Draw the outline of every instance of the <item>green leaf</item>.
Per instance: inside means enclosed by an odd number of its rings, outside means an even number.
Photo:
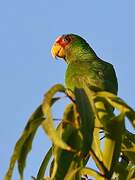
[[[31,116],[28,121],[21,136],[17,142],[14,149],[13,153],[11,157],[9,168],[5,176],[5,180],[11,180],[12,175],[13,171],[16,161],[18,162],[18,168],[20,175],[20,179],[23,179],[23,172],[25,167],[26,161],[27,156],[30,151],[32,147],[32,143],[35,135],[38,128],[41,124],[45,118],[44,117],[42,110],[42,106],[40,105]],[[50,103],[51,103],[51,105],[57,101],[57,100],[61,98],[57,97],[55,98],[53,98]]]
[[[103,159],[102,162],[97,155],[96,157],[95,149],[93,150],[92,148],[90,151],[90,154],[94,161],[96,165],[100,171],[101,172],[103,173],[101,174],[106,174],[106,177],[109,173],[107,169],[103,163]]]
[[[99,119],[96,118],[95,121],[95,127],[93,133],[93,138],[92,149],[94,149],[94,151],[99,160],[102,161],[103,160],[103,156],[102,152],[100,148],[101,144],[100,137],[101,126],[102,128],[101,121],[100,123]]]
[[[124,129],[124,115],[122,112],[120,115],[116,116],[110,120],[109,119],[108,124],[106,128],[105,140],[103,154],[103,162],[106,167],[110,173],[110,178],[112,174],[116,163],[118,162],[118,160],[120,153],[121,148],[122,136]]]
[[[134,180],[135,178],[135,167],[134,166],[130,168],[129,171],[127,178],[127,180]]]
[[[39,127],[43,120],[43,116],[41,107],[40,105],[32,115],[29,120],[21,136],[17,142],[14,149],[13,153],[11,157],[9,168],[5,176],[5,180],[11,180],[12,175],[16,160],[17,162],[18,160],[18,167],[20,175],[20,179],[23,179],[23,171],[25,166],[26,160],[26,158],[28,154],[31,149],[33,139],[35,135],[37,128]]]
[[[46,154],[44,159],[42,163],[38,172],[37,179],[38,180],[42,180],[43,178],[47,167],[50,159],[52,155],[52,147],[51,147]]]
[[[77,151],[79,150],[82,144],[82,137],[78,128],[76,116],[77,114],[76,110],[75,105],[71,104],[69,104],[66,108],[63,115],[62,121],[57,129],[59,132],[61,138],[71,147]],[[64,179],[65,176],[69,170],[75,155],[75,152],[67,151],[62,149],[57,146],[54,146],[53,150],[54,158],[53,163],[55,163],[55,166],[53,165],[54,166],[51,171],[51,177],[53,180],[56,179]],[[54,176],[55,174],[55,178]]]
[[[53,119],[51,111],[51,102],[53,97],[57,92],[61,92],[65,93],[65,89],[63,85],[59,84],[57,84],[53,86],[45,95],[45,97],[43,101],[42,107],[43,113],[46,118],[46,120],[42,122],[43,129],[44,129],[46,133],[52,141],[54,145],[55,145],[62,148],[63,149],[65,149],[69,151],[73,150],[71,148],[71,147],[66,144],[60,137],[55,128],[53,123]]]
[[[94,97],[94,99],[98,100],[107,101],[115,108],[119,110],[120,112],[124,112],[126,116],[127,116],[134,128],[135,128],[135,111],[122,100],[122,99],[115,95],[111,93],[102,91],[102,92],[95,93],[97,94]]]
[[[58,168],[54,179],[69,179],[69,176],[70,172],[79,167],[82,166],[87,163],[89,155],[89,151],[91,147],[92,143],[93,136],[94,122],[94,118],[95,118],[91,104],[87,96],[88,96],[88,91],[83,89],[75,89],[75,99],[76,105],[74,110],[75,114],[73,123],[71,120],[68,124],[66,129],[64,125],[63,133],[64,131],[66,135],[68,129],[71,133],[74,126],[74,128],[76,128],[66,141],[72,148],[79,150],[79,151],[75,153],[64,151],[66,150],[61,150],[61,152],[56,151],[56,154],[57,158],[55,160],[57,164]],[[79,178],[79,174],[78,173],[74,175],[76,176],[72,176],[72,180],[78,179]],[[68,137],[64,135],[63,137]],[[88,156],[86,159],[86,155]],[[67,116],[70,117],[70,115]],[[57,155],[58,152],[59,155]]]
[[[62,150],[59,157],[58,158],[58,167],[56,175],[54,179],[62,179],[67,180],[65,179],[70,179],[74,180],[79,179],[79,175],[80,176],[78,172],[74,173],[73,172],[74,176],[69,174],[76,169],[83,166],[86,164],[89,158],[89,151],[91,147],[92,143],[93,136],[94,122],[94,115],[93,110],[89,101],[86,90],[76,88],[75,91],[75,106],[74,113],[75,111],[74,119],[74,123],[70,121],[69,125],[68,123],[69,129],[71,128],[72,130],[72,126],[76,128],[68,139],[67,143],[76,150],[78,150],[78,151],[74,153],[70,152],[65,152],[67,151]],[[64,132],[66,132],[65,129],[64,127]],[[61,165],[64,164],[64,166]],[[60,175],[63,174],[63,176]]]
[[[116,179],[123,180],[127,180],[128,173],[129,173],[127,168],[128,164],[128,163],[124,161],[120,161],[122,162],[118,162],[115,166],[115,169],[114,169],[116,177],[118,178]]]
[[[65,175],[64,180],[76,180],[80,179],[80,174],[79,170],[83,167],[83,163],[81,159],[82,158],[80,154],[77,155],[76,153],[72,158],[72,162],[71,160],[70,165],[66,174]]]
[[[95,117],[92,106],[91,99],[90,100],[91,95],[88,88],[86,86],[85,89],[81,89],[77,88],[75,90],[75,95],[77,110],[79,114],[80,122],[80,130],[82,134],[83,138],[83,145],[81,150],[85,155],[88,154],[89,151],[91,147],[93,138],[94,123]]]
[[[75,168],[73,169],[68,173],[64,179],[65,180],[77,180],[81,179],[81,176],[83,176],[87,175],[93,177],[97,179],[99,179],[103,178],[104,180],[103,176],[104,177],[103,175],[93,169],[85,167],[86,168],[82,167],[77,167],[79,168]],[[73,179],[73,177],[76,177],[77,172],[79,175],[78,179]]]
[[[80,174],[83,175],[87,175],[93,177],[97,179],[101,179],[101,177],[104,177],[103,175],[93,169],[85,167],[86,168],[82,168],[80,171]],[[103,178],[103,179],[104,179],[105,178]]]
[[[65,180],[77,180],[78,179],[79,180],[80,179],[80,175],[79,172],[81,168],[82,167],[75,167],[77,168],[73,167],[75,168],[72,167],[72,168],[66,175],[64,179]],[[75,166],[75,163],[74,164]]]
[[[126,157],[128,157],[128,158],[131,162],[135,164],[135,135],[126,130],[125,131],[122,137],[122,149],[121,150]]]

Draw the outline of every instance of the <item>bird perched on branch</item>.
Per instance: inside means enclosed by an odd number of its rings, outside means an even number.
[[[65,82],[68,96],[73,100],[75,100],[75,105],[80,108],[77,109],[81,118],[80,119],[80,129],[83,139],[82,145],[79,150],[82,152],[83,156],[78,158],[77,163],[74,158],[69,156],[68,153],[64,156],[69,165],[70,170],[70,162],[75,162],[71,165],[73,169],[81,166],[81,164],[86,165],[88,158],[90,150],[96,147],[93,143],[93,136],[96,136],[97,142],[100,137],[99,132],[99,128],[106,127],[108,120],[115,116],[113,113],[114,109],[107,102],[99,100],[93,105],[90,96],[96,95],[95,94],[100,91],[107,91],[112,93],[117,94],[118,88],[118,84],[116,75],[113,66],[109,63],[104,61],[98,57],[94,51],[86,41],[81,37],[77,35],[73,34],[65,34],[58,37],[57,38],[54,43],[51,50],[52,55],[55,59],[58,57],[64,59],[67,64],[67,68],[65,76]],[[115,150],[115,146],[113,146],[112,155]],[[107,138],[106,143],[111,144]],[[93,109],[94,105],[96,109],[96,113]],[[98,118],[95,118],[95,114],[98,114]],[[59,164],[59,169],[63,166]],[[77,90],[80,95],[77,95]],[[93,127],[98,127],[97,130]],[[75,179],[79,179],[76,176]],[[105,164],[107,165],[107,161]],[[70,142],[72,138],[71,137]],[[61,163],[61,161],[58,162]]]
[[[83,89],[86,87],[91,90],[92,93],[95,93],[99,91],[107,91],[112,93],[117,94],[118,88],[118,84],[117,79],[113,65],[109,63],[104,61],[98,57],[94,51],[86,41],[81,37],[77,35],[73,34],[65,34],[58,37],[57,38],[54,43],[52,47],[51,52],[54,58],[63,58],[67,64],[67,68],[65,76],[65,81],[66,87],[69,91],[67,92],[74,92],[69,94],[73,100],[72,94],[74,94],[76,88]],[[104,103],[100,101],[99,101],[95,103],[98,113],[98,115],[102,122],[107,119],[111,117],[113,117],[113,111],[114,109],[108,103]],[[100,124],[95,124],[95,126],[100,126]]]
[[[117,94],[118,88],[117,78],[113,67],[110,63],[104,61],[99,58],[87,42],[81,37],[77,35],[73,34],[65,34],[58,37],[57,38],[54,43],[51,50],[52,55],[56,58],[56,57],[63,58],[66,62],[68,66],[67,69],[65,77],[65,81],[66,87],[72,91],[74,91],[75,87],[80,88],[82,87],[82,83],[85,82],[85,83],[88,87],[89,88],[95,92],[100,91],[107,91],[112,93]]]

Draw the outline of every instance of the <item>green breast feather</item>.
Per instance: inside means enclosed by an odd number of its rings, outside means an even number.
[[[67,88],[72,90],[73,92],[75,87],[81,88],[82,87],[82,83],[85,82],[90,89],[91,87],[91,90],[98,91],[108,91],[117,94],[118,86],[116,75],[114,69],[112,65],[106,62],[99,59],[90,59],[92,60],[79,61],[81,60],[77,61],[78,60],[69,63],[68,66],[65,77],[65,83]]]

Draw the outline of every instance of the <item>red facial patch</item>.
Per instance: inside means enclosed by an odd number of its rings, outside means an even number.
[[[59,43],[60,39],[61,41],[62,36],[58,36],[55,41],[57,43]]]
[[[71,41],[71,37],[67,35],[65,35],[57,37],[56,41],[55,42],[61,45],[63,48],[68,45]]]

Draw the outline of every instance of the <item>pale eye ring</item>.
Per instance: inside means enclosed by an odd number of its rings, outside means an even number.
[[[65,36],[63,39],[63,40],[65,43],[69,43],[71,40],[69,36]]]

